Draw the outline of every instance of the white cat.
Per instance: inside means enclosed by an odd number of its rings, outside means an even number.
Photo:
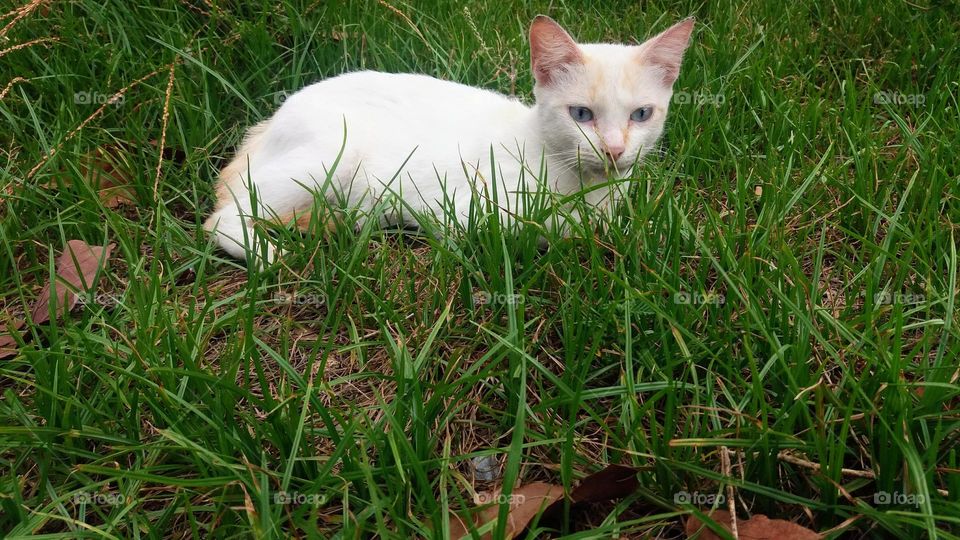
[[[272,118],[250,129],[234,160],[222,170],[217,188],[218,202],[203,228],[215,232],[220,247],[239,259],[250,253],[254,235],[252,215],[282,223],[295,220],[301,225],[315,203],[312,191],[321,190],[328,199],[345,199],[350,207],[369,212],[382,212],[384,198],[401,197],[404,206],[419,212],[440,214],[444,204],[455,209],[456,220],[466,221],[472,198],[483,192],[493,199],[491,183],[495,172],[498,204],[505,220],[522,211],[520,194],[544,187],[563,196],[624,175],[654,147],[663,130],[676,78],[694,25],[693,19],[686,19],[640,45],[578,44],[552,18],[537,16],[529,29],[536,104],[531,107],[504,95],[422,75],[384,73],[368,71],[349,73],[313,84],[290,96]],[[601,189],[585,192],[587,204],[609,205],[611,190]],[[406,222],[412,218],[402,213],[390,212],[377,216],[382,222]],[[248,188],[255,186],[256,212]],[[268,259],[277,256],[268,246]],[[491,172],[491,151],[496,168]]]

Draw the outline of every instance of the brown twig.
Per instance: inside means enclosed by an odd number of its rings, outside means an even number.
[[[403,12],[384,0],[378,0],[380,4],[400,17],[409,25],[429,49],[430,44],[414,22]]]
[[[127,91],[154,76],[162,71],[162,69],[157,69],[134,81],[121,89],[115,93],[107,100],[92,114],[75,128],[61,141],[44,156],[28,173],[26,177],[28,179],[32,178],[49,159],[53,157],[64,145],[67,142],[88,124],[101,114],[109,106],[113,105],[119,99],[125,95]]]
[[[726,490],[727,494],[727,503],[731,521],[730,524],[732,537],[739,539],[738,527],[736,514],[735,493],[732,482],[727,482]],[[732,478],[732,470],[730,458],[730,450],[725,446],[720,448],[721,463],[723,474],[729,478]]]
[[[13,85],[19,82],[28,82],[28,79],[23,77],[17,76],[9,82],[6,86],[0,93],[0,101],[2,101],[7,94],[12,89]]]
[[[0,29],[0,38],[4,37],[17,22],[25,17],[42,4],[45,0],[35,0],[27,4],[26,4],[15,10],[16,14],[10,22],[2,29]],[[10,12],[9,14],[14,12]]]
[[[820,464],[803,459],[790,454],[785,450],[778,453],[778,458],[783,461],[818,472],[823,468]],[[873,471],[852,469],[846,468],[841,468],[841,474],[861,478],[872,479],[876,479],[876,475]],[[945,497],[949,497],[949,491],[944,489],[936,488],[936,492]]]
[[[163,110],[161,136],[158,147],[158,158],[153,191],[155,201],[157,197],[163,159],[163,153],[165,146],[166,137],[169,118],[169,109],[175,76],[175,72],[176,62],[171,62],[169,70],[169,76],[165,94],[164,108]]]
[[[54,41],[59,41],[59,37],[43,37],[45,38],[40,38],[30,41],[18,44],[2,50],[0,50],[0,58],[7,54],[14,51],[32,46],[37,44],[49,42]]]
[[[819,472],[822,468],[820,464],[809,461],[795,456],[784,450],[778,453],[778,459],[802,467]],[[841,474],[848,476],[871,479],[875,479],[876,475],[873,471],[841,468]]]

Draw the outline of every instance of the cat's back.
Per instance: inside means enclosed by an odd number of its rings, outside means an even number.
[[[485,124],[494,127],[528,112],[529,108],[517,100],[492,91],[419,74],[389,73],[374,71],[357,71],[323,80],[306,87],[289,98],[277,113],[277,120],[282,122],[331,121],[342,124],[344,119],[361,127],[398,128],[420,126],[438,127],[467,122],[476,128]]]
[[[367,70],[347,73],[317,82],[305,88],[298,94],[307,99],[322,96],[328,97],[332,95],[355,101],[367,102],[374,106],[378,103],[397,104],[417,102],[430,103],[436,106],[453,105],[464,100],[468,103],[494,105],[502,104],[511,105],[521,105],[517,101],[492,91],[421,74],[401,73],[391,73]]]

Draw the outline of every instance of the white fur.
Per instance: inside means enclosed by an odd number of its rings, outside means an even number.
[[[259,217],[285,221],[309,212],[314,200],[311,190],[321,189],[339,156],[324,195],[333,200],[342,194],[350,206],[373,213],[379,201],[394,194],[416,211],[440,214],[445,190],[459,220],[465,221],[474,192],[490,189],[492,148],[502,216],[509,220],[517,210],[518,192],[535,189],[544,158],[548,177],[539,180],[557,194],[570,194],[613,176],[623,176],[653,148],[662,132],[672,92],[673,80],[692,28],[692,20],[684,21],[640,46],[605,44],[576,45],[556,23],[541,15],[531,26],[532,61],[537,82],[534,90],[536,105],[530,106],[496,93],[422,75],[358,71],[315,83],[290,96],[270,120],[251,129],[233,161],[221,172],[216,209],[203,227],[216,233],[218,244],[234,257],[245,258],[252,240],[250,183],[255,184]],[[596,114],[593,122],[579,124],[570,117],[569,106],[587,106]],[[648,105],[655,110],[646,122],[630,122],[631,111]],[[596,190],[586,195],[588,204],[607,204],[608,190]],[[623,149],[622,156],[613,162],[603,152],[615,146]],[[409,215],[378,215],[382,221],[410,221]]]

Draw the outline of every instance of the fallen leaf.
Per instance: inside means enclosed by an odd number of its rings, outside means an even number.
[[[563,496],[563,487],[541,482],[535,482],[515,488],[512,494],[505,497],[509,505],[504,539],[510,539],[522,532],[538,513],[551,505]],[[469,537],[471,529],[477,529],[497,519],[499,512],[499,504],[492,504],[473,515],[469,525],[464,519],[455,514],[451,514],[450,527],[450,536],[452,540]],[[501,494],[499,489],[488,497],[494,503],[500,502]],[[492,530],[480,537],[485,540],[491,539],[493,534]]]
[[[749,519],[737,521],[738,535],[741,540],[820,540],[821,535],[811,530],[789,521],[777,519],[769,519],[766,515],[758,514]],[[696,538],[700,540],[721,540],[718,536],[705,525],[701,520],[694,516],[690,516],[687,521],[685,531],[688,538]],[[710,518],[729,532],[731,528],[731,517],[729,512],[721,510],[716,510],[709,514]]]
[[[97,193],[99,198],[106,207],[113,208],[129,204],[135,204],[136,198],[135,192],[131,185],[131,176],[128,168],[124,162],[121,148],[114,146],[103,146],[97,148],[94,152],[84,157],[79,164],[80,170],[83,177]]]
[[[637,470],[631,467],[613,464],[607,467],[599,472],[584,478],[571,494],[570,499],[573,504],[601,502],[625,497],[636,491],[640,485],[637,476]]]
[[[164,146],[161,150],[161,158],[167,161],[171,161],[177,164],[182,164],[186,159],[186,152],[179,148]],[[148,143],[153,147],[150,151],[154,156],[159,143],[156,139],[152,139]]]
[[[510,506],[506,531],[506,538],[512,538],[525,530],[536,515],[542,512],[544,521],[552,521],[558,517],[563,499],[563,487],[555,485],[539,482],[517,488],[509,498]],[[571,493],[569,499],[571,506],[575,506],[618,499],[632,494],[639,487],[636,468],[620,465],[610,465],[604,469],[583,479]],[[467,535],[471,529],[476,529],[496,519],[499,511],[499,505],[492,505],[475,514],[470,526],[459,516],[451,514],[451,538],[456,539]],[[490,493],[478,494],[479,502],[501,502],[501,494],[499,490]],[[482,539],[491,538],[491,533],[487,533]]]
[[[92,246],[81,240],[69,240],[65,249],[56,262],[56,279],[52,285],[48,283],[42,290],[31,311],[31,317],[35,325],[50,320],[49,306],[54,290],[56,302],[56,318],[73,309],[79,300],[78,292],[89,293],[93,288],[93,280],[99,270],[103,268],[113,246],[113,243],[104,247]]]
[[[58,318],[75,307],[79,299],[79,293],[90,294],[94,288],[94,278],[104,266],[109,257],[113,244],[105,246],[92,246],[81,240],[69,240],[63,252],[57,259],[55,264],[56,278],[53,284],[46,284],[31,308],[31,318],[34,324],[40,324],[50,320],[50,303],[52,298],[56,301],[54,317]],[[17,342],[14,336],[18,333],[22,334],[22,329],[25,324],[24,320],[15,320],[6,324],[6,333],[0,336],[0,359],[13,355],[17,349]]]
[[[17,340],[14,337],[15,333],[18,333],[25,324],[24,320],[15,320],[7,324],[6,329],[6,333],[0,336],[0,360],[16,354],[18,346]]]
[[[77,175],[72,172],[63,171],[63,175],[72,179],[77,176],[79,180],[67,180],[63,183],[72,184],[83,182],[96,192],[98,198],[107,208],[114,208],[127,204],[135,204],[135,191],[130,184],[131,178],[130,168],[123,156],[137,151],[136,147],[125,143],[119,143],[97,147],[92,151],[81,156],[77,161]],[[51,189],[58,187],[58,181],[52,181],[40,185],[44,188]]]
[[[144,154],[156,159],[159,151],[159,159],[179,164],[184,162],[186,158],[185,152],[179,149],[168,147],[159,148],[159,143],[155,140],[150,140],[144,146],[126,142],[118,142],[100,146],[82,156],[77,164],[81,181],[85,182],[96,192],[99,199],[105,207],[114,208],[126,205],[133,205],[137,203],[136,192],[132,185],[134,168],[131,164],[130,156]]]

